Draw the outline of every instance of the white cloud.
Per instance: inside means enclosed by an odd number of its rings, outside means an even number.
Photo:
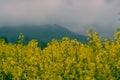
[[[54,23],[63,25],[76,32],[78,32],[82,34],[85,34],[87,29],[88,29],[94,26],[95,30],[104,34],[107,34],[109,35],[109,31],[112,31],[114,27],[113,26],[118,27],[115,25],[119,24],[118,18],[119,18],[118,12],[120,12],[120,5],[119,7],[120,1],[118,0],[0,0],[0,24],[3,25],[7,24],[10,25],[29,24],[43,24]],[[104,30],[104,33],[103,32]]]

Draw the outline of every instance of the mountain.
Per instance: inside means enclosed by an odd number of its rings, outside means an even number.
[[[50,42],[53,38],[57,39],[61,39],[61,38],[66,36],[67,37],[71,38],[72,39],[76,39],[81,42],[83,43],[87,43],[87,39],[86,38],[88,37],[81,35],[77,34],[71,31],[66,28],[56,24],[52,25],[51,25],[47,24],[49,25],[34,26],[25,25],[13,27],[9,26],[5,26],[0,28],[0,37],[6,37],[8,40],[9,41],[13,43],[17,40],[20,33],[23,33],[25,38],[24,39],[25,43],[26,43],[31,40],[33,39],[37,39],[39,43],[46,42],[44,43]]]

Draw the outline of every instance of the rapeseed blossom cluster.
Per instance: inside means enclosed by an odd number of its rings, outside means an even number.
[[[3,40],[4,39],[0,40],[0,80],[120,80],[120,33],[119,31],[115,32],[114,36],[114,40],[106,39],[102,42],[101,41],[99,34],[93,31],[92,31],[88,33],[89,39],[87,40],[89,40],[88,44],[84,44],[80,42],[75,39],[71,40],[70,38],[66,37],[65,37],[60,40],[53,39],[43,50],[38,46],[38,44],[37,40],[31,40],[27,45],[23,44],[21,44],[23,40],[23,36],[21,34],[22,39],[20,38],[18,42],[20,42],[17,44],[7,43]]]

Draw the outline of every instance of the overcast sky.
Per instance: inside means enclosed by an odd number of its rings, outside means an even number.
[[[93,28],[98,32],[105,36],[110,36],[112,31],[117,27],[120,25],[120,0],[0,0],[0,26],[8,25],[12,25],[29,24],[39,25],[44,24],[59,24],[64,26],[75,32],[82,34],[86,34],[86,31],[91,28]]]

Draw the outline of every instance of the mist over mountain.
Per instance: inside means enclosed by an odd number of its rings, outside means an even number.
[[[102,37],[109,37],[113,36],[113,33],[114,29],[120,27],[120,0],[0,0],[0,27],[7,25],[10,26],[14,26],[24,24],[34,25],[49,24],[55,24],[64,25],[62,26],[72,31],[73,32],[78,33],[82,35],[86,35],[86,31],[91,28],[92,28],[96,29],[94,30],[100,33]]]
[[[28,25],[23,25],[15,27],[7,26],[1,27],[0,30],[0,37],[6,37],[8,40],[9,41],[13,43],[17,40],[20,33],[23,33],[24,35],[24,39],[25,43],[26,43],[31,40],[34,39],[38,40],[39,43],[45,42],[45,43],[49,42],[53,39],[62,39],[64,37],[68,37],[72,39],[76,39],[81,42],[83,43],[87,43],[87,39],[86,38],[88,37],[81,35],[77,34],[71,31],[66,28],[56,24],[52,25],[48,24],[49,25],[43,25],[39,26],[33,25],[34,26]]]

